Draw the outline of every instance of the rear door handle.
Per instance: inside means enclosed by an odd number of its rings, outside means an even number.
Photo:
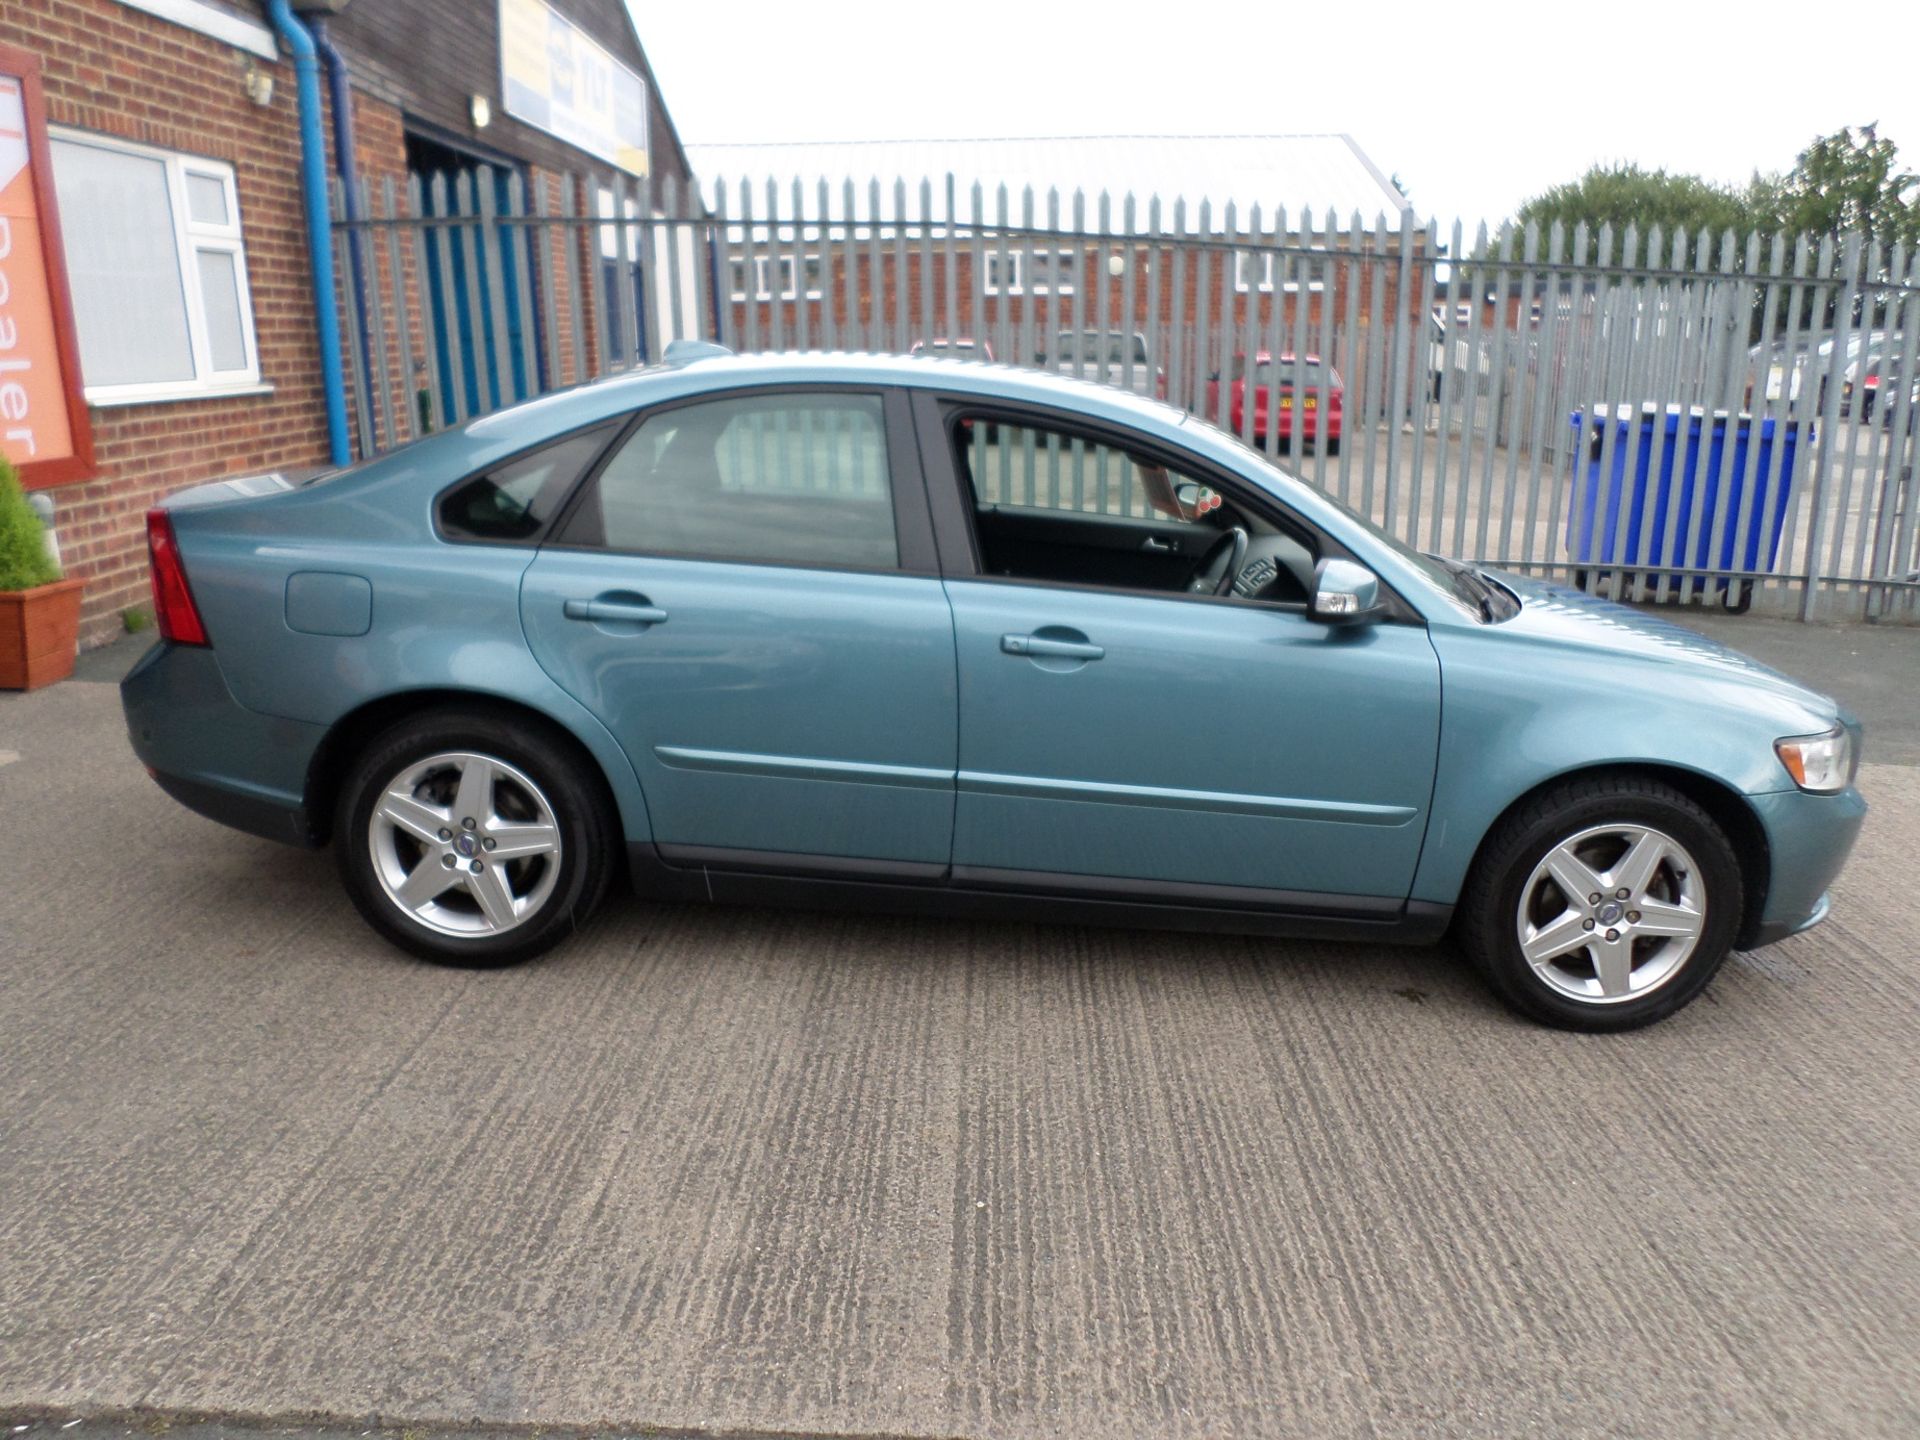
[[[1061,658],[1091,661],[1104,658],[1104,647],[1089,643],[1063,640],[1031,635],[1008,634],[1003,636],[1001,646],[1002,652],[1012,655],[1033,658]]]
[[[669,618],[668,612],[650,604],[633,601],[596,600],[568,600],[564,602],[564,613],[567,618],[593,622],[650,625],[665,623]]]
[[[1158,553],[1171,553],[1175,547],[1169,542],[1158,537],[1149,535],[1143,542],[1140,548],[1144,551]]]

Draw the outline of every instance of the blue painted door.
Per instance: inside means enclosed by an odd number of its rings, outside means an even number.
[[[1410,887],[1427,819],[1438,741],[1440,702],[1438,661],[1423,627],[1387,624],[1342,629],[1314,623],[1298,610],[1265,605],[986,580],[950,580],[960,680],[960,750],[954,867],[1046,872],[1365,897],[1403,898]]]
[[[918,557],[929,573],[915,573],[914,524],[901,525],[896,499],[919,503],[918,533],[927,533],[919,472],[898,473],[912,441],[891,448],[880,395],[766,393],[684,404],[649,416],[602,467],[556,542],[542,549],[522,580],[522,620],[529,645],[545,670],[607,725],[634,762],[659,844],[946,865],[950,856],[957,747],[957,701],[951,612],[927,542]]]

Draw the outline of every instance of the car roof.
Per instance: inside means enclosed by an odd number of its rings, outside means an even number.
[[[911,356],[840,352],[779,352],[744,355],[711,353],[678,365],[654,365],[557,391],[468,422],[463,431],[474,441],[517,438],[521,444],[540,431],[556,434],[652,404],[696,394],[760,386],[797,385],[865,385],[931,389],[1047,405],[1163,433],[1184,423],[1186,412],[1161,401],[1066,374],[970,359],[950,359],[924,352]]]

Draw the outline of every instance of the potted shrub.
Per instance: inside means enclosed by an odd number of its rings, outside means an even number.
[[[64,579],[49,555],[41,522],[27,501],[11,464],[0,458],[0,688],[27,690],[70,676],[75,664],[82,580]]]

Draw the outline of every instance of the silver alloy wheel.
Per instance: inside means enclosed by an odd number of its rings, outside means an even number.
[[[1520,949],[1538,977],[1558,994],[1588,1004],[1614,1004],[1640,999],[1677,975],[1703,935],[1707,899],[1697,864],[1673,837],[1645,825],[1617,823],[1586,828],[1555,845],[1534,869],[1521,892],[1516,920]]]
[[[512,930],[539,912],[558,880],[562,850],[559,825],[549,801],[528,776],[500,759],[474,752],[443,752],[411,764],[384,785],[369,821],[368,837],[374,872],[388,898],[410,919],[444,935],[479,940]]]

